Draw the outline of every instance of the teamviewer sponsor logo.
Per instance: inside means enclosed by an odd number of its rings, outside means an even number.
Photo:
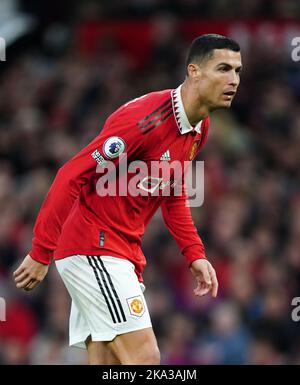
[[[127,163],[127,153],[121,153],[118,170],[114,162],[107,160],[104,165],[102,160],[98,161],[96,172],[101,174],[96,184],[96,189],[97,193],[100,197],[109,196],[131,196],[135,197],[140,196],[182,196],[184,193],[187,197],[186,204],[190,207],[200,207],[204,201],[204,162],[200,161],[193,162],[189,161],[182,162],[175,160],[171,162],[159,161],[152,161],[148,163],[141,161],[135,161]]]
[[[5,298],[0,297],[0,322],[6,321],[6,303],[4,299]]]
[[[0,61],[6,61],[6,43],[4,38],[0,37]]]

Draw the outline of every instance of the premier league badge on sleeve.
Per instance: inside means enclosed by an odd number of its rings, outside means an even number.
[[[111,159],[116,158],[122,153],[125,151],[126,146],[124,140],[119,137],[112,137],[108,139],[107,139],[104,144],[103,147],[103,151],[106,156]]]

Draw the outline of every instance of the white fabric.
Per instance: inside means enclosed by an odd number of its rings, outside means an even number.
[[[189,132],[193,130],[193,128],[189,122],[188,118],[186,114],[182,100],[181,93],[181,89],[182,85],[179,86],[179,87],[172,91],[172,100],[174,113],[176,122],[181,134],[184,134]],[[196,132],[201,133],[201,130],[202,120],[196,124],[195,129]]]
[[[92,257],[81,255],[75,255],[56,261],[57,269],[67,288],[72,300],[69,328],[70,345],[85,348],[85,341],[90,334],[93,341],[112,341],[117,335],[146,328],[151,327],[151,321],[143,293],[145,286],[139,282],[134,271],[134,266],[130,261],[110,256]]]

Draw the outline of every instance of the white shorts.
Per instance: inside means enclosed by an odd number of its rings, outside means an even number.
[[[148,310],[143,293],[145,287],[138,280],[134,270],[134,266],[130,261],[110,256],[95,256],[76,255],[55,261],[59,273],[72,299],[69,329],[70,346],[86,348],[85,341],[89,335],[93,341],[111,341],[118,335],[146,328],[152,327]]]

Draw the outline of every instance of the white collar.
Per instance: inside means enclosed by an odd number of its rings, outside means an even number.
[[[179,86],[179,87],[173,90],[172,91],[171,96],[172,94],[172,100],[174,115],[177,125],[181,134],[184,134],[189,132],[193,130],[193,129],[200,134],[201,132],[201,126],[202,120],[196,124],[195,128],[192,127],[189,122],[184,108],[181,96],[181,89],[182,85]]]

